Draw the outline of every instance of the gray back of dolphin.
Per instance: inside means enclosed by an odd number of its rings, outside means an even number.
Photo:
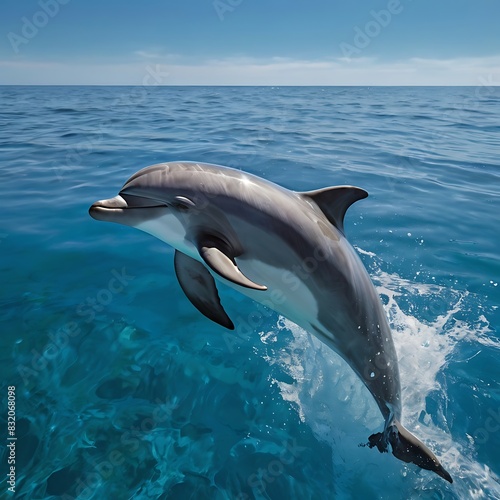
[[[191,162],[172,162],[148,167],[134,174],[125,184],[117,197],[95,203],[89,211],[93,218],[134,226],[153,235],[176,247],[175,270],[182,288],[191,302],[207,317],[228,328],[234,326],[220,303],[214,277],[250,297],[279,312],[315,335],[344,358],[363,381],[375,399],[385,420],[384,432],[370,436],[369,445],[386,452],[390,445],[394,456],[435,472],[450,482],[451,478],[430,450],[401,425],[400,385],[397,358],[385,312],[369,276],[355,251],[345,237],[343,223],[345,212],[352,203],[367,196],[366,191],[352,186],[341,186],[300,193],[288,190],[258,177],[229,168]]]

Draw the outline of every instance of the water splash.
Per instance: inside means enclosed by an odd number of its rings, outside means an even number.
[[[357,445],[365,441],[371,433],[381,429],[383,420],[370,394],[348,365],[318,340],[286,319],[281,318],[275,335],[288,331],[292,333],[293,339],[277,360],[267,359],[271,363],[276,363],[294,378],[294,383],[278,382],[283,398],[293,403],[301,419],[309,425],[317,436],[328,443],[333,451],[333,462],[336,478],[336,494],[347,497],[350,492],[358,491],[362,483],[374,498],[401,498],[401,491],[407,491],[408,497],[431,498],[491,498],[492,492],[498,491],[498,478],[487,465],[478,461],[472,438],[464,439],[452,426],[454,412],[463,412],[462,408],[454,407],[448,396],[447,371],[451,359],[462,351],[465,343],[477,351],[484,346],[496,349],[500,348],[500,344],[493,336],[479,299],[468,292],[404,279],[396,274],[383,271],[375,259],[370,265],[376,287],[383,300],[391,327],[398,357],[402,384],[403,424],[432,448],[455,479],[454,485],[447,485],[439,478],[415,466],[403,464],[389,455],[380,455]],[[371,258],[377,257],[372,252],[361,252]]]

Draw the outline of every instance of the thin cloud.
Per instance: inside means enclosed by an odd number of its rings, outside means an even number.
[[[155,61],[159,62],[164,61],[177,61],[182,59],[179,55],[167,52],[165,50],[159,49],[150,48],[150,49],[137,50],[132,53],[134,57],[142,60],[151,61]]]
[[[500,56],[446,59],[432,59],[416,58],[388,62],[366,57],[349,59],[309,60],[276,57],[267,59],[243,58],[222,58],[196,62],[169,54],[161,54],[151,51],[135,51],[140,60],[127,63],[104,64],[66,63],[43,61],[0,61],[1,75],[0,84],[80,84],[141,85],[146,75],[152,72],[168,74],[168,78],[161,78],[161,85],[323,85],[485,85],[500,85]]]
[[[138,50],[133,52],[134,55],[145,59],[157,59],[161,57],[161,54],[157,52],[148,51],[142,50]]]
[[[244,84],[249,85],[477,85],[486,79],[493,85],[500,85],[500,56],[495,57],[444,59],[431,59],[415,58],[407,60],[387,62],[365,57],[361,58],[321,60],[297,60],[286,58],[276,58],[260,60],[245,58],[214,59],[198,65],[178,64],[168,66],[175,84],[236,85]]]

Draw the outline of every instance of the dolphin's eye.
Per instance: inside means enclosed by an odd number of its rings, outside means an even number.
[[[195,203],[191,200],[190,199],[183,196],[177,196],[176,195],[175,200],[172,204],[173,207],[181,211],[185,211],[189,208],[195,206]]]

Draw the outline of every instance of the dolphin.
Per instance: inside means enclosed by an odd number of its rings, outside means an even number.
[[[215,279],[276,311],[316,336],[341,356],[361,379],[377,403],[385,422],[382,432],[369,436],[367,445],[382,452],[390,451],[400,460],[434,472],[452,484],[452,478],[433,453],[401,424],[402,409],[400,381],[397,357],[385,311],[371,280],[357,253],[346,239],[344,229],[344,215],[351,204],[368,196],[365,190],[351,186],[339,186],[304,192],[295,192],[245,172],[217,165],[183,161],[157,164],[144,168],[130,177],[116,197],[95,202],[88,211],[94,219],[132,226],[156,237],[175,248],[174,267],[180,286],[194,306],[208,318],[230,330],[235,327],[221,304]]]

